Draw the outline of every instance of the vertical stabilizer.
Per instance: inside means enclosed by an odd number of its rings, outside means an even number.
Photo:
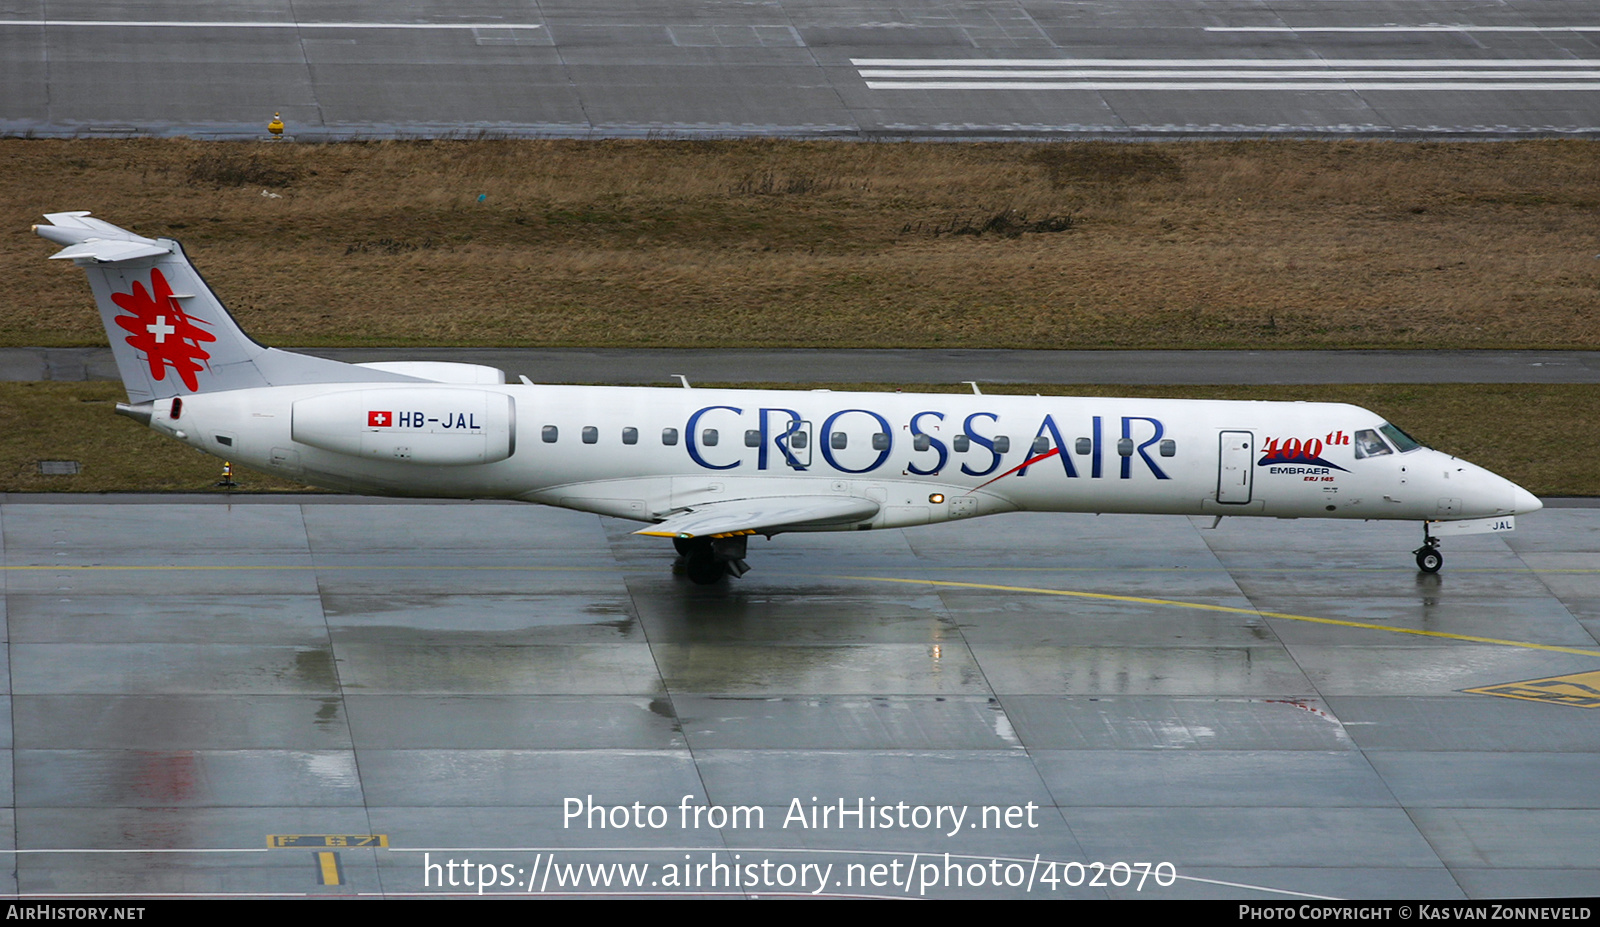
[[[66,246],[51,259],[70,259],[86,271],[125,387],[132,403],[194,393],[299,383],[404,380],[416,378],[359,368],[334,361],[266,348],[245,334],[197,272],[175,240],[145,238],[80,212],[46,214],[51,225],[33,227],[39,236]]]

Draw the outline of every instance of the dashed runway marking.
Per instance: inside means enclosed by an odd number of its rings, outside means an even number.
[[[1447,91],[1600,91],[1600,61],[1584,59],[1191,59],[905,59],[855,58],[850,60],[870,90],[1053,90],[1340,91],[1363,90]]]

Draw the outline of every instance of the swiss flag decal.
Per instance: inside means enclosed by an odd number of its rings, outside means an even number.
[[[393,421],[392,413],[388,411],[368,411],[368,427],[387,427],[392,425]]]

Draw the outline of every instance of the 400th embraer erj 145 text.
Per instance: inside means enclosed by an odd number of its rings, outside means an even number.
[[[1424,545],[1414,553],[1422,571],[1441,568],[1440,535],[1512,530],[1515,516],[1542,507],[1531,493],[1475,465],[1422,446],[1373,413],[1347,404],[1174,400],[633,388],[507,384],[503,371],[478,365],[426,362],[347,364],[263,347],[245,336],[172,239],[148,239],[77,212],[51,214],[36,233],[67,248],[54,255],[86,269],[130,399],[117,410],[201,450],[312,484],[355,492],[405,496],[515,499],[647,522],[638,533],[672,539],[697,584],[744,573],[748,537],[786,532],[893,528],[1019,511],[1413,520],[1423,523]]]

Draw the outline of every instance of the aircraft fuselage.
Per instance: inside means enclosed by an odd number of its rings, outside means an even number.
[[[1470,463],[1424,447],[1403,450],[1371,442],[1385,422],[1376,414],[1347,404],[807,391],[376,383],[269,387],[184,396],[175,420],[170,399],[151,403],[152,426],[219,457],[329,488],[391,495],[516,499],[647,521],[718,500],[832,494],[869,499],[880,505],[873,518],[832,528],[891,528],[1016,510],[1421,520],[1482,518],[1535,509],[1539,504],[1524,489]],[[1377,453],[1357,456],[1357,434]]]

